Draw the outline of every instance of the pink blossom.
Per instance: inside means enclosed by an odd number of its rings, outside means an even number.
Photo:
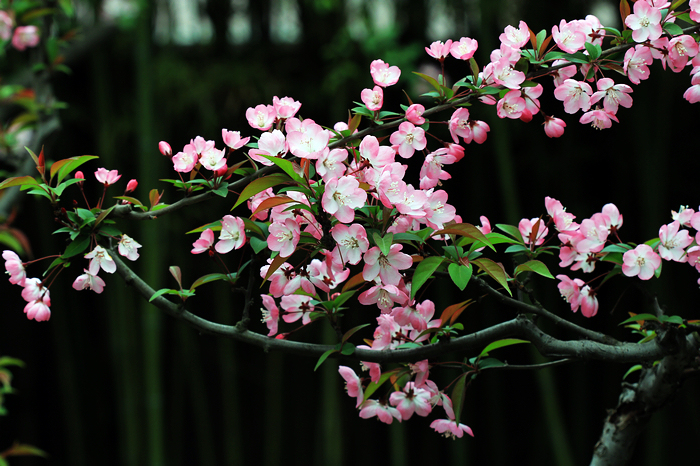
[[[370,66],[370,73],[375,84],[382,87],[392,86],[398,82],[401,72],[397,66],[390,66],[382,60],[374,60]]]
[[[555,277],[561,281],[557,286],[562,296],[570,305],[573,312],[576,312],[580,306],[581,298],[580,293],[581,287],[585,286],[585,283],[579,279],[571,279],[566,275],[560,274]]]
[[[299,129],[291,131],[287,127],[287,141],[290,152],[297,157],[315,160],[319,158],[327,149],[330,137],[330,133],[314,122],[306,118]]]
[[[411,158],[416,150],[422,150],[426,147],[427,143],[425,132],[422,128],[416,127],[411,123],[407,121],[400,123],[397,131],[391,134],[390,139],[391,144],[398,146],[397,152],[402,158]]]
[[[224,151],[208,145],[200,154],[199,161],[202,167],[215,172],[226,166],[226,160]]]
[[[534,218],[529,220],[524,218],[520,220],[518,228],[523,238],[525,244],[531,244],[532,241],[537,246],[541,245],[544,241],[545,238],[548,233],[548,229],[542,219]]]
[[[453,419],[439,419],[433,421],[429,426],[437,431],[436,432],[443,434],[446,438],[461,438],[465,432],[466,433],[474,438],[474,435],[472,429],[464,424],[458,423]]]
[[[422,115],[425,110],[424,106],[420,104],[411,104],[406,110],[406,119],[415,125],[423,125],[425,122],[425,118],[422,117]]]
[[[248,108],[246,112],[246,117],[249,124],[252,128],[261,130],[262,131],[266,131],[271,128],[277,115],[275,108],[271,105],[260,104],[254,108]]]
[[[355,210],[363,207],[367,198],[367,194],[363,189],[359,188],[359,182],[356,178],[349,176],[344,176],[338,179],[332,178],[327,181],[324,193],[322,199],[322,205],[325,211],[334,216],[342,223],[349,223],[353,221],[355,216]]]
[[[330,232],[337,244],[336,248],[341,258],[341,263],[348,263],[355,265],[359,263],[363,255],[369,249],[369,243],[366,232],[363,226],[359,224],[346,225],[339,223],[331,228]]]
[[[690,0],[689,5],[690,10],[689,14],[691,19],[696,22],[700,22],[700,0]]]
[[[578,21],[573,21],[568,23],[562,19],[558,28],[555,24],[552,29],[552,37],[559,48],[564,52],[572,54],[584,48],[584,44],[586,41],[586,36]]]
[[[277,96],[273,96],[273,107],[279,119],[285,119],[289,118],[294,117],[300,108],[301,107],[301,103],[289,97],[278,98]]]
[[[411,256],[401,252],[403,246],[400,244],[392,244],[390,250],[389,254],[385,256],[378,247],[374,247],[368,250],[364,257],[365,261],[363,272],[363,278],[367,281],[371,281],[378,276],[381,278],[382,283],[389,285],[397,285],[401,279],[399,271],[410,268],[413,262]]]
[[[446,180],[451,178],[451,175],[442,169],[443,164],[448,164],[454,162],[454,157],[450,156],[446,148],[441,148],[427,155],[424,161],[419,175],[420,177],[420,189],[428,189],[433,188],[438,185],[440,180]]]
[[[487,137],[487,133],[491,130],[487,123],[479,120],[470,120],[469,125],[471,129],[473,141],[477,143],[477,144],[481,144],[486,141]],[[470,143],[472,139],[465,138],[465,142]]]
[[[580,292],[581,304],[581,313],[586,317],[592,317],[596,315],[599,307],[598,301],[594,291],[587,284],[586,286],[582,287]]]
[[[474,54],[478,47],[478,42],[474,39],[463,37],[458,41],[453,42],[450,48],[450,53],[454,58],[464,60],[468,60],[473,57]]]
[[[520,21],[518,29],[510,25],[505,28],[503,33],[499,36],[500,43],[507,45],[512,48],[518,49],[525,45],[530,39],[530,35],[528,26],[524,21]]]
[[[675,221],[671,223],[660,227],[659,232],[660,243],[658,247],[658,253],[664,260],[672,260],[678,262],[686,262],[685,249],[693,242],[693,238],[690,236],[689,231],[684,229],[679,231],[680,225],[680,221]]]
[[[413,382],[407,382],[402,391],[396,391],[391,394],[389,401],[400,412],[402,420],[408,420],[412,416],[414,412],[420,416],[424,417],[430,414],[432,407],[430,403],[431,394],[428,390],[421,388],[417,388]]]
[[[612,121],[619,122],[619,121],[615,115],[609,112],[602,110],[593,110],[588,112],[581,116],[579,122],[583,124],[590,123],[594,128],[599,130],[609,128],[612,126]]]
[[[262,155],[277,157],[284,157],[289,150],[289,146],[283,133],[276,129],[271,132],[263,133],[258,141],[258,149],[253,149],[249,150],[249,156],[254,160],[266,166],[271,166],[275,164],[267,159],[261,156]]]
[[[236,131],[228,131],[225,127],[222,131],[222,137],[225,145],[234,150],[238,149],[246,145],[249,141],[251,137],[241,138],[240,132]]]
[[[346,167],[344,163],[348,157],[348,153],[346,149],[342,148],[343,149],[334,149],[327,152],[324,150],[316,161],[316,171],[326,183],[330,178],[340,178],[346,173]]]
[[[281,297],[281,306],[285,312],[282,317],[285,322],[290,323],[295,322],[301,318],[302,320],[302,325],[308,325],[311,321],[311,313],[314,309],[314,305],[311,303],[312,297],[303,295],[287,295]]]
[[[229,215],[223,217],[221,224],[222,226],[220,236],[215,248],[220,254],[225,254],[234,249],[239,249],[246,243],[245,226],[243,219]]]
[[[17,284],[23,287],[26,279],[26,271],[20,258],[15,252],[8,250],[4,250],[2,254],[3,259],[5,259],[5,263],[6,273],[10,275],[9,281],[13,284]]]
[[[24,309],[24,313],[26,314],[28,319],[32,320],[36,320],[37,322],[44,321],[49,321],[51,313],[49,308],[50,304],[49,294],[47,292],[42,299],[38,299],[32,302],[28,302]]]
[[[116,270],[116,264],[107,251],[103,247],[98,245],[89,253],[85,255],[85,259],[90,259],[89,270],[91,274],[96,275],[101,267],[106,273],[114,273]]]
[[[284,223],[274,222],[269,226],[269,235],[267,239],[268,248],[273,251],[278,251],[282,257],[289,257],[295,250],[300,238],[300,227],[293,219],[287,218]]]
[[[648,79],[650,74],[648,66],[652,64],[653,60],[649,47],[646,47],[642,45],[636,45],[635,48],[627,50],[624,57],[624,70],[632,83],[639,84],[641,80],[645,80]]]
[[[565,112],[571,114],[575,113],[579,110],[587,111],[590,107],[590,96],[592,92],[591,88],[587,83],[576,81],[572,79],[566,79],[562,84],[555,89],[554,94],[556,99],[564,102],[564,106]]]
[[[633,91],[630,86],[623,84],[615,84],[613,80],[609,78],[603,78],[597,81],[597,85],[598,91],[591,96],[590,102],[593,104],[603,98],[603,105],[606,112],[613,114],[617,113],[618,105],[628,108],[632,107],[632,99],[628,94]]]
[[[179,152],[171,158],[174,165],[174,170],[180,172],[187,173],[193,170],[198,162],[199,158],[197,153],[192,145],[189,144],[184,147],[183,151]]]
[[[112,185],[118,181],[121,176],[117,170],[113,170],[109,171],[104,168],[100,168],[95,172],[95,176],[98,182],[102,183],[106,186]]]
[[[391,147],[385,146],[380,146],[376,136],[369,136],[364,137],[360,145],[360,156],[368,161],[372,167],[381,169],[385,166],[394,162],[395,152]]]
[[[628,251],[623,254],[623,260],[622,271],[626,276],[631,277],[638,275],[640,279],[645,280],[650,279],[661,264],[661,258],[655,253],[651,247],[645,244],[640,244],[633,250]]]
[[[558,232],[572,231],[578,229],[579,225],[572,220],[576,218],[573,214],[567,212],[560,201],[549,197],[545,197],[545,205],[547,212],[554,222]]]
[[[493,64],[493,77],[495,84],[499,84],[511,89],[520,89],[520,85],[524,82],[526,77],[523,72],[515,70],[507,57],[503,57]]]
[[[118,250],[119,254],[127,258],[132,261],[137,260],[139,256],[138,249],[143,246],[137,242],[127,235],[123,233],[118,245]]]
[[[5,41],[9,39],[12,35],[13,21],[9,14],[4,11],[0,11],[0,39]]]
[[[469,124],[469,110],[463,107],[457,109],[452,115],[449,122],[449,128],[452,138],[455,143],[459,143],[459,136],[470,142],[472,138],[472,130]]]
[[[193,254],[199,254],[208,251],[212,248],[214,241],[214,235],[213,231],[209,227],[201,233],[200,238],[193,243],[193,248],[191,252]]]
[[[455,207],[447,203],[448,193],[443,190],[428,192],[428,199],[424,206],[425,214],[425,221],[428,226],[436,230],[444,228],[444,224],[453,220],[456,213]]]
[[[88,270],[84,269],[85,273],[77,277],[71,286],[76,290],[82,290],[89,289],[94,291],[99,294],[103,291],[105,286],[105,282],[98,276],[90,273]]]
[[[668,63],[673,72],[680,72],[687,64],[689,60],[698,54],[698,45],[692,36],[687,35],[675,36],[669,41],[668,48]]]
[[[405,300],[405,296],[397,286],[388,284],[383,284],[377,278],[374,285],[360,294],[358,298],[358,302],[363,305],[369,305],[376,304],[382,313],[386,314],[390,313],[394,303]]]
[[[558,69],[552,72],[551,75],[554,79],[553,80],[555,87],[559,87],[565,80],[573,77],[577,73],[577,69],[575,65],[570,65]],[[569,62],[563,60],[555,60],[552,64],[552,66],[556,66],[564,64]]]
[[[12,40],[13,47],[19,51],[24,51],[28,47],[35,47],[39,42],[39,29],[35,26],[32,25],[28,26],[19,26],[15,28]]]
[[[683,98],[690,103],[695,103],[700,102],[700,84],[695,84],[687,89],[683,94]]]
[[[343,265],[334,262],[332,254],[326,251],[327,258],[325,260],[313,259],[307,268],[310,282],[317,288],[328,293],[346,280],[350,273],[350,268],[343,268]]]
[[[264,308],[261,308],[262,320],[266,325],[269,331],[268,336],[274,336],[278,331],[279,313],[279,309],[277,306],[273,297],[268,295],[261,295],[262,300]]]
[[[158,146],[160,151],[162,155],[170,157],[172,157],[172,150],[170,145],[165,141],[160,141]]]
[[[125,189],[125,194],[133,192],[137,188],[138,184],[138,181],[135,179],[131,179],[127,184],[126,191]]]
[[[338,370],[340,374],[346,382],[346,386],[345,387],[349,396],[354,397],[358,400],[356,406],[358,409],[363,402],[364,395],[362,384],[360,379],[352,369],[346,366],[339,366]]]
[[[421,303],[415,304],[408,304],[405,306],[394,308],[391,313],[397,323],[402,326],[410,326],[417,331],[422,332],[428,328],[428,323],[433,317],[435,310],[435,304],[430,300],[426,300]]]
[[[359,414],[361,418],[366,419],[376,416],[380,421],[390,425],[395,417],[401,423],[401,415],[397,409],[372,399],[368,399],[363,403]]]
[[[545,116],[544,127],[546,135],[551,138],[556,138],[562,136],[564,132],[564,128],[566,127],[566,123],[562,120],[558,118],[553,117]]]
[[[521,96],[521,92],[517,90],[512,90],[505,94],[503,98],[498,101],[497,106],[497,115],[501,118],[519,119],[526,107],[525,101]]]
[[[444,43],[440,41],[432,42],[430,46],[425,48],[426,52],[432,57],[441,61],[443,61],[450,53],[452,44],[452,40],[448,40]]]
[[[382,108],[383,104],[383,92],[382,87],[375,85],[373,89],[366,89],[362,90],[361,94],[361,98],[362,102],[366,105],[367,109],[374,112],[378,111]]]
[[[663,31],[660,23],[662,16],[661,11],[657,8],[653,7],[644,1],[638,1],[634,3],[633,14],[628,15],[624,22],[633,32],[632,37],[635,42],[643,42],[647,40],[654,40],[660,38]]]

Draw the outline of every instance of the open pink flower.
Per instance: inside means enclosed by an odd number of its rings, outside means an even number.
[[[337,243],[337,254],[342,258],[341,262],[355,265],[359,263],[363,255],[369,248],[369,241],[365,230],[363,226],[359,224],[346,225],[339,223],[331,227],[331,233],[334,239]]]
[[[454,58],[464,60],[468,60],[473,57],[474,54],[478,47],[478,42],[474,39],[463,37],[458,41],[453,42],[450,48],[450,53]]]
[[[292,218],[286,218],[284,223],[274,222],[269,226],[269,235],[267,239],[268,248],[273,251],[278,251],[282,257],[289,257],[295,250],[300,238],[300,227]]]
[[[372,399],[367,399],[362,405],[359,415],[361,418],[366,419],[376,416],[380,421],[390,425],[395,418],[401,423],[401,414],[397,409]]]
[[[98,245],[89,253],[85,255],[85,259],[90,259],[89,270],[91,274],[95,275],[99,272],[100,268],[108,273],[114,273],[116,270],[116,264],[106,249]]]
[[[249,141],[250,137],[241,138],[240,132],[236,131],[228,131],[225,127],[222,131],[222,137],[225,145],[234,150],[238,149],[246,145]]]
[[[127,235],[123,233],[118,245],[118,250],[119,254],[127,258],[132,261],[137,260],[139,256],[138,249],[143,246],[137,242]]]
[[[609,78],[603,78],[597,81],[597,85],[598,91],[593,94],[590,101],[592,105],[602,99],[605,111],[614,114],[617,112],[619,105],[629,109],[632,105],[633,100],[628,94],[634,90],[629,86],[624,84],[615,84],[613,80]]]
[[[612,121],[619,122],[619,121],[615,115],[607,111],[603,110],[591,110],[581,116],[579,122],[583,124],[590,123],[593,128],[600,130],[610,128],[612,125]]]
[[[458,423],[453,419],[441,419],[435,420],[429,426],[448,438],[461,438],[465,432],[472,437],[474,436],[472,429],[464,424]]]
[[[638,1],[634,3],[633,14],[628,15],[624,23],[633,31],[632,38],[635,42],[643,42],[647,40],[654,40],[660,38],[663,31],[660,23],[662,16],[661,11],[657,8],[653,7],[645,1]]]
[[[302,104],[292,98],[288,97],[279,98],[275,95],[273,98],[273,107],[279,119],[287,119],[295,116]]]
[[[374,60],[370,66],[370,73],[375,84],[382,87],[385,87],[393,85],[397,83],[401,73],[400,69],[396,66],[390,66],[382,60]]]
[[[12,39],[12,44],[15,49],[22,51],[29,47],[35,47],[39,42],[39,29],[35,26],[32,25],[28,26],[18,26],[15,30]]]
[[[523,99],[519,90],[511,90],[501,99],[497,102],[497,115],[501,118],[519,119],[522,115],[526,107],[526,101]]]
[[[225,215],[222,220],[222,227],[218,242],[215,247],[216,251],[222,254],[228,253],[232,250],[241,248],[246,243],[245,226],[244,221],[240,217],[236,217],[229,215]]]
[[[275,302],[273,297],[268,295],[261,295],[262,300],[264,308],[265,309],[261,309],[262,315],[262,321],[265,323],[269,330],[268,336],[273,336],[278,332],[279,310]]]
[[[524,21],[520,21],[518,29],[511,25],[507,26],[499,37],[500,42],[514,49],[518,49],[525,45],[530,39],[530,35],[528,26]]]
[[[370,281],[379,276],[383,284],[392,285],[398,285],[401,279],[399,271],[410,268],[413,262],[411,256],[401,252],[403,245],[399,244],[392,244],[390,248],[389,254],[385,256],[378,247],[374,247],[368,250],[364,257],[365,261],[363,272],[363,277],[366,281]]]
[[[261,130],[262,131],[266,131],[271,128],[277,116],[277,113],[275,109],[272,105],[267,105],[261,104],[253,108],[248,108],[246,112],[246,117],[249,124],[252,128]]]
[[[201,233],[200,238],[193,243],[193,248],[191,252],[193,254],[198,254],[209,251],[213,245],[214,241],[214,232],[208,228]],[[211,254],[213,255],[213,251]]]
[[[95,173],[96,180],[106,186],[108,186],[113,184],[117,182],[121,176],[117,170],[113,170],[109,171],[104,168],[99,168]]]
[[[312,297],[303,295],[287,295],[281,297],[281,306],[285,312],[282,317],[285,322],[290,323],[295,322],[301,318],[303,326],[311,323],[311,313],[314,309],[314,305],[311,303]]]
[[[391,394],[389,400],[392,405],[400,412],[402,420],[407,420],[411,418],[414,412],[420,416],[424,417],[430,414],[432,407],[430,401],[431,395],[428,390],[421,388],[417,388],[413,382],[408,382],[404,387],[403,391],[396,391]]]
[[[322,205],[324,210],[328,213],[335,216],[341,223],[349,223],[353,221],[355,216],[355,210],[363,207],[367,198],[367,193],[363,189],[359,188],[359,182],[356,178],[349,176],[344,176],[338,179],[332,178],[327,181],[325,190],[322,199]]]
[[[640,244],[633,250],[628,251],[623,254],[623,261],[622,270],[625,275],[629,277],[638,276],[643,280],[647,280],[654,276],[655,271],[661,264],[661,259],[658,254],[654,252],[650,246],[645,244]]]
[[[441,41],[436,41],[431,43],[430,47],[425,47],[426,52],[432,57],[441,61],[443,61],[450,53],[451,48],[452,44],[452,40],[448,40],[444,43]]]
[[[400,156],[404,158],[411,158],[416,150],[422,150],[426,147],[427,143],[425,132],[422,128],[416,127],[411,123],[407,121],[401,123],[397,131],[391,134],[390,139],[391,144],[398,146],[397,151]]]
[[[37,322],[44,321],[49,321],[51,313],[49,308],[50,302],[48,291],[43,298],[28,302],[24,309],[24,313],[26,314],[28,319],[32,320],[36,320]]]
[[[564,106],[565,112],[571,114],[575,113],[579,110],[587,111],[591,106],[590,97],[592,91],[591,87],[585,82],[581,82],[571,79],[567,79],[555,89],[554,94],[556,99],[564,102]]]
[[[102,293],[105,286],[105,282],[98,276],[90,273],[88,269],[84,269],[85,273],[77,277],[71,286],[76,290],[82,290],[89,289],[94,291],[99,294]]]
[[[382,108],[383,104],[383,92],[382,87],[375,85],[373,89],[366,89],[362,90],[361,95],[361,99],[369,111],[378,111]]]
[[[11,284],[16,284],[23,286],[26,279],[26,271],[20,258],[15,252],[6,249],[2,254],[3,259],[5,259],[5,265],[6,271],[10,276],[9,280]]]
[[[669,224],[661,226],[659,230],[659,234],[660,242],[658,248],[658,253],[664,260],[672,260],[678,262],[686,262],[687,258],[685,255],[685,249],[694,241],[688,230],[680,230],[680,221],[675,221]]]
[[[338,370],[340,374],[346,382],[346,386],[345,387],[349,396],[354,397],[357,399],[356,407],[359,408],[363,401],[364,396],[362,384],[360,379],[352,369],[346,366],[339,366]]]
[[[564,52],[572,54],[584,48],[584,44],[586,41],[586,36],[579,22],[573,21],[568,23],[562,19],[558,27],[555,25],[552,29],[552,37],[559,48]]]

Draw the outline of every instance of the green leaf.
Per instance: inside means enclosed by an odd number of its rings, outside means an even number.
[[[164,288],[157,291],[149,298],[149,302],[151,302],[157,298],[165,294],[178,294],[178,290]]]
[[[665,22],[663,25],[663,28],[665,32],[672,36],[682,35],[683,33],[683,29],[679,26],[673,23],[669,22]]]
[[[480,258],[472,261],[472,264],[476,264],[480,270],[486,273],[503,286],[503,287],[511,297],[512,293],[509,287],[507,281],[507,276],[505,272],[502,267],[493,261],[487,258]]]
[[[361,329],[370,325],[369,323],[367,324],[363,324],[355,327],[347,331],[342,337],[341,342],[344,343],[355,333]]]
[[[507,234],[518,240],[519,243],[524,244],[522,236],[518,228],[514,226],[505,224],[497,224],[496,227],[503,231]]]
[[[466,265],[454,263],[450,263],[448,267],[448,271],[450,276],[457,287],[462,291],[465,289],[472,275],[473,269],[471,265]]]
[[[191,291],[204,284],[219,280],[231,281],[236,274],[234,273],[229,275],[225,274],[217,273],[211,273],[213,274],[208,274],[199,278],[191,285],[190,290]]]
[[[554,277],[550,272],[545,264],[537,260],[532,260],[519,265],[515,269],[514,275],[516,276],[521,273],[527,271],[534,272],[545,277],[549,278],[554,279]]]
[[[502,90],[503,89],[497,87],[487,86],[488,87],[480,88],[479,90],[479,94],[482,95],[486,95],[499,94]]]
[[[600,45],[595,45],[585,41],[584,45],[586,49],[588,52],[590,59],[591,62],[597,60],[601,54],[602,52]]]
[[[61,259],[66,259],[74,256],[80,254],[88,248],[90,244],[90,236],[86,235],[80,235],[67,246],[65,252],[61,255]]]
[[[623,376],[623,380],[627,378],[627,376],[636,371],[638,371],[642,369],[643,368],[642,365],[633,365]]]
[[[506,253],[511,254],[523,252],[530,252],[529,248],[521,244],[516,244],[509,246],[505,251]]]
[[[397,373],[400,369],[394,369],[387,372],[382,373],[382,374],[377,382],[370,382],[366,388],[364,392],[364,401],[370,398],[375,391],[382,385],[393,375]]]
[[[455,384],[453,389],[451,398],[453,403],[453,409],[455,416],[455,422],[459,425],[462,410],[464,403],[466,391],[466,378],[468,375],[467,371],[459,376]]]
[[[373,235],[374,242],[379,248],[381,252],[384,256],[388,256],[390,252],[391,247],[393,240],[393,233],[387,233],[383,238],[376,231]]]
[[[612,244],[607,246],[600,251],[602,253],[624,253],[632,249],[633,249],[633,247],[629,245],[622,243],[618,244]]]
[[[411,299],[413,299],[420,288],[433,274],[444,260],[444,257],[429,257],[418,263],[412,278],[411,295]]]
[[[353,354],[356,348],[354,344],[350,343],[345,343],[344,345],[343,343],[340,353],[344,355],[348,356]]]
[[[268,247],[267,242],[257,237],[253,236],[252,235],[249,239],[250,244],[253,250],[256,255],[267,248]]]
[[[258,178],[254,180],[244,188],[235,204],[234,205],[231,210],[246,201],[251,197],[271,187],[292,181],[290,177],[285,174],[276,173],[264,177]]]
[[[355,294],[357,290],[351,290],[342,293],[330,302],[333,309],[338,309],[350,298]],[[354,327],[359,330],[363,326],[359,326],[361,327]],[[347,338],[343,337],[344,342]],[[365,324],[368,325],[370,324]],[[347,331],[346,334],[347,336]]]
[[[25,363],[21,360],[19,359],[6,356],[2,356],[4,357],[0,357],[0,367],[12,366],[23,367],[25,366]]]
[[[571,54],[565,53],[560,58],[573,63],[582,64],[586,64],[590,62],[589,60],[589,56],[587,56],[581,52],[576,52],[575,54]]]
[[[478,369],[483,370],[495,367],[501,367],[506,365],[505,363],[497,359],[493,358],[483,358],[478,361]]]
[[[480,353],[479,358],[481,358],[489,354],[493,350],[508,346],[525,343],[531,343],[528,341],[517,339],[503,339],[491,343]]]
[[[658,317],[654,315],[646,313],[642,313],[644,314],[637,314],[625,320],[619,324],[617,325],[623,325],[629,323],[635,323],[639,321],[659,321]]]
[[[417,72],[412,72],[417,75],[426,81],[438,91],[438,95],[440,95],[439,93],[440,89],[440,85],[436,79],[430,76]]]
[[[278,157],[271,156],[260,154],[263,157],[267,159],[276,165],[280,168],[296,182],[302,184],[304,183],[304,178],[299,175],[294,169],[294,164],[289,160]]]
[[[60,184],[69,174],[83,164],[90,160],[97,159],[97,156],[87,155],[83,155],[60,160],[53,163],[50,169],[50,178],[52,179],[57,176],[56,184]]]
[[[662,322],[666,322],[678,325],[684,325],[683,318],[679,316],[675,315],[671,316],[667,316],[663,315],[658,319]]]
[[[338,350],[334,348],[326,351],[321,355],[315,367],[314,366],[314,370],[315,372],[325,360],[332,354],[339,351]]]
[[[224,198],[226,198],[228,194],[228,184],[227,182],[223,182],[218,188],[212,190],[211,192],[215,194]]]

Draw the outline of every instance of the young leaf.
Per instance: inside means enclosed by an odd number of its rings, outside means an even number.
[[[37,186],[42,184],[31,176],[22,176],[20,177],[14,177],[8,178],[0,182],[0,190],[14,186]]]
[[[434,87],[436,91],[440,91],[440,85],[436,79],[430,76],[417,72],[414,71],[413,73],[424,79],[426,81],[432,86]]]
[[[459,376],[457,381],[454,386],[451,397],[453,404],[453,409],[455,416],[455,422],[459,425],[462,410],[463,408],[466,391],[466,378],[468,375],[467,371]]]
[[[364,402],[384,383],[391,377],[397,374],[400,369],[394,369],[387,372],[382,373],[382,374],[377,382],[370,382],[366,388],[364,392]]]
[[[473,269],[471,265],[467,265],[452,263],[448,267],[448,271],[450,276],[457,287],[462,291],[465,289],[472,275]]]
[[[516,276],[521,273],[527,271],[531,271],[548,278],[554,279],[554,276],[550,272],[545,264],[537,260],[532,260],[519,265],[515,269],[514,275]]]
[[[503,269],[502,266],[487,258],[480,258],[472,261],[472,263],[477,265],[481,271],[486,273],[503,286],[503,287],[511,297],[512,293],[509,287],[507,281],[507,275]]]
[[[522,236],[518,228],[514,226],[505,224],[497,224],[496,227],[503,231],[517,240],[522,244],[524,243]]]
[[[432,275],[444,260],[444,257],[437,257],[433,256],[425,259],[418,264],[413,275],[411,290],[411,299],[413,299],[420,288]]]
[[[480,353],[479,358],[486,356],[490,352],[496,349],[517,344],[526,343],[531,343],[528,341],[517,339],[503,339],[491,343]]]
[[[314,366],[314,370],[315,372],[325,360],[332,354],[339,351],[338,350],[334,348],[326,351],[321,355],[315,367]]]
[[[255,179],[244,188],[235,204],[234,205],[231,210],[246,201],[251,197],[271,187],[292,181],[292,180],[288,175],[280,173],[275,173],[268,176]]]
[[[263,157],[267,159],[279,167],[297,183],[304,183],[304,179],[295,171],[293,163],[289,160],[278,157],[271,156],[260,154]]]

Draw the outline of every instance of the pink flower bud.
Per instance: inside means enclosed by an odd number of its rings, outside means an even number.
[[[133,179],[128,182],[125,193],[130,193],[134,191],[138,185],[138,184],[137,180]]]
[[[75,176],[75,178],[83,180],[85,179],[84,174],[83,175],[82,171],[76,171]],[[85,182],[82,181],[77,184],[81,185]]]
[[[172,156],[172,151],[171,147],[168,143],[164,141],[160,141],[159,144],[159,149],[162,155],[170,157]]]
[[[566,125],[564,121],[558,118],[545,116],[544,128],[546,135],[552,138],[560,137],[564,133],[564,129]]]

